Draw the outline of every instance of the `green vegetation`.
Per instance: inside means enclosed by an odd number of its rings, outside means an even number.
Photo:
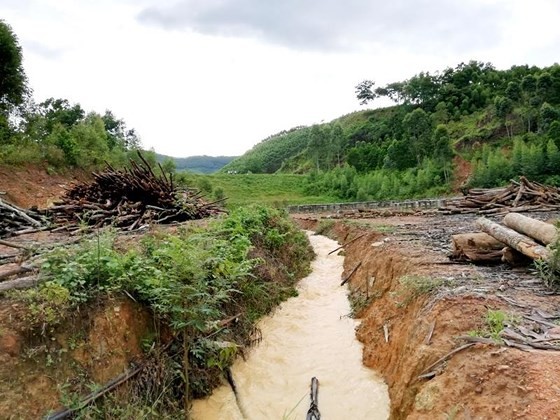
[[[335,226],[336,223],[335,220],[329,219],[322,219],[315,230],[315,234],[320,235],[327,235],[331,229]]]
[[[484,327],[482,330],[470,332],[470,335],[490,338],[497,342],[501,342],[501,338],[500,334],[506,327],[519,322],[520,321],[516,317],[501,310],[495,310],[489,309],[484,318]]]
[[[306,147],[307,143],[307,131],[302,127],[297,127],[271,136],[254,146],[251,150],[222,168],[222,172],[232,171],[236,171],[240,173],[274,173],[280,169],[284,161],[296,155]]]
[[[173,167],[175,171],[187,171],[204,174],[210,174],[219,170],[237,157],[231,156],[192,156],[184,158],[180,158],[167,156],[156,153],[156,160],[161,163],[170,161],[173,162]]]
[[[160,389],[148,394],[159,397],[159,401],[147,401],[160,415],[176,404],[178,395],[184,395],[187,383],[189,395],[197,397],[208,395],[234,360],[239,349],[251,345],[255,322],[287,298],[295,295],[295,281],[308,273],[310,261],[313,255],[305,234],[295,227],[284,212],[270,208],[249,206],[235,210],[229,217],[209,222],[205,228],[190,226],[170,235],[162,232],[148,235],[124,252],[119,246],[114,233],[106,232],[92,239],[71,247],[57,249],[48,254],[40,274],[47,280],[36,290],[11,292],[11,298],[26,305],[25,317],[31,330],[39,334],[63,324],[74,311],[106,296],[125,294],[148,306],[159,324],[166,326],[174,338],[168,351],[158,350],[154,372],[166,378]],[[237,315],[238,322],[224,325],[219,322]],[[143,379],[151,383],[157,378]]]
[[[508,182],[511,178],[521,175],[556,185],[560,183],[560,65],[545,67],[514,66],[507,70],[498,70],[488,63],[472,61],[432,74],[423,72],[406,80],[375,88],[374,81],[365,81],[356,86],[357,97],[363,104],[385,96],[395,102],[395,106],[350,114],[326,124],[295,128],[270,137],[224,168],[256,173],[307,173],[305,193],[312,195],[334,196],[339,200],[378,200],[433,196],[451,193],[454,159],[458,157],[471,162],[474,172],[465,186],[497,186]]]
[[[22,52],[17,39],[11,28],[5,21],[0,19],[0,141],[5,138],[8,134],[9,123],[8,118],[12,112],[18,111],[23,104],[29,92],[27,85],[27,78],[24,71],[22,62],[23,62]]]
[[[227,203],[230,208],[241,206],[253,203],[259,203],[275,207],[283,207],[288,204],[319,203],[332,202],[338,198],[324,194],[312,194],[305,191],[306,177],[302,175],[286,174],[228,174],[220,173],[209,175],[202,175],[183,172],[176,175],[176,180],[188,186],[198,188],[207,193],[207,200],[218,200],[224,197],[228,198]]]
[[[548,288],[557,292],[560,288],[560,236],[551,244],[549,246],[551,253],[548,260],[536,260],[534,263],[540,277]],[[556,222],[556,228],[560,230],[560,223]]]
[[[419,275],[405,275],[399,278],[399,282],[402,288],[401,290],[396,292],[395,295],[398,299],[398,306],[406,306],[413,301],[424,295],[429,294],[437,290],[441,286],[446,283],[445,279]]]
[[[92,112],[88,113],[78,104],[72,104],[66,99],[50,98],[40,103],[35,103],[31,97],[22,63],[22,52],[16,36],[9,25],[0,19],[0,163],[16,165],[25,164],[45,164],[52,169],[75,167],[90,169],[97,168],[107,162],[116,165],[121,165],[134,155],[134,151],[139,148],[140,142],[134,130],[127,128],[123,120],[116,118],[109,109],[102,115]],[[154,157],[150,156],[151,161],[155,162]]]

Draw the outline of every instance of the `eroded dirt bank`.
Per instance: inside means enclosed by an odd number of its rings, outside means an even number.
[[[474,218],[441,216],[405,216],[347,222],[326,220],[307,216],[295,216],[296,221],[305,229],[318,229],[343,243],[365,233],[363,237],[345,247],[345,278],[360,264],[349,282],[352,299],[362,320],[356,336],[364,343],[363,363],[380,373],[388,383],[391,402],[391,418],[428,419],[438,418],[499,419],[527,418],[556,419],[560,409],[560,353],[552,351],[524,351],[498,345],[478,343],[447,357],[450,352],[465,345],[466,341],[458,337],[469,335],[483,335],[487,327],[485,320],[489,310],[499,310],[522,323],[523,316],[537,309],[549,313],[557,313],[560,297],[549,294],[535,275],[526,268],[512,269],[506,266],[480,267],[450,264],[446,257],[450,234],[476,230],[473,224]],[[537,331],[540,325],[527,325]]]
[[[141,341],[150,336],[153,326],[150,314],[146,309],[126,298],[100,300],[87,311],[77,312],[66,324],[66,329],[47,329],[43,335],[32,334],[28,325],[19,315],[20,307],[9,299],[3,299],[0,306],[0,419],[21,419],[42,418],[49,410],[59,409],[61,400],[70,404],[69,396],[73,393],[85,394],[91,391],[86,386],[95,383],[104,383],[125,371],[131,363],[141,361],[143,352]]]
[[[19,167],[13,167],[4,165],[0,165],[0,198],[5,198],[11,203],[24,208],[29,208],[33,206],[44,208],[52,204],[54,199],[63,195],[67,186],[74,180],[82,180],[88,177],[83,171],[68,171],[63,174],[58,174],[45,168],[35,166]]]

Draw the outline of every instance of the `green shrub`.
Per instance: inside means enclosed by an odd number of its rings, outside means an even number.
[[[34,304],[32,313],[37,322],[54,325],[58,322],[57,313],[86,303],[97,296],[125,292],[137,301],[150,307],[155,317],[168,327],[181,349],[188,349],[191,387],[193,396],[205,396],[220,382],[219,376],[233,363],[238,346],[250,344],[255,321],[269,312],[283,300],[296,294],[295,281],[309,272],[309,262],[314,257],[306,235],[297,228],[284,211],[258,206],[235,209],[228,217],[212,221],[205,227],[193,227],[178,230],[175,234],[158,233],[145,236],[135,247],[125,252],[116,249],[114,232],[107,232],[74,246],[58,249],[48,254],[40,274],[49,278],[48,289],[40,289],[39,296],[30,291],[27,301]],[[234,326],[220,327],[220,321],[239,314],[238,321]],[[181,380],[180,372],[175,369],[173,387],[180,388]],[[181,352],[175,351],[173,361],[179,367],[182,362]],[[174,388],[173,392],[183,392]]]
[[[37,288],[20,291],[14,291],[9,295],[15,300],[25,304],[25,312],[24,319],[30,328],[40,328],[43,332],[47,326],[52,327],[60,323],[64,320],[71,305],[70,291],[63,286],[52,281],[48,281]]]

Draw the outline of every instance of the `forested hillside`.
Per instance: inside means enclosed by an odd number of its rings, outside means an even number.
[[[472,61],[431,74],[423,72],[406,80],[375,88],[375,82],[367,80],[356,86],[357,99],[364,105],[384,96],[395,102],[395,106],[353,113],[326,124],[297,128],[266,138],[243,156],[227,165],[225,169],[269,173],[279,171],[309,174],[307,184],[308,192],[336,194],[340,199],[381,199],[440,194],[450,191],[457,161],[472,167],[472,173],[464,186],[492,186],[501,184],[518,175],[554,184],[560,184],[560,66],[556,64],[545,68],[523,65],[500,71],[488,63]]]
[[[214,173],[236,158],[235,156],[193,156],[180,158],[163,155],[156,153],[156,160],[161,163],[171,160],[175,166],[175,170],[180,171],[186,170],[197,173],[206,174]]]

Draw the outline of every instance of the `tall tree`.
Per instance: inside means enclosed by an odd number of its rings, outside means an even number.
[[[12,29],[5,21],[0,20],[0,112],[4,114],[9,112],[15,107],[22,105],[28,92],[27,80],[22,63],[22,51],[17,38]]]
[[[432,121],[429,115],[422,108],[418,108],[407,114],[403,119],[402,124],[404,129],[405,135],[410,143],[411,147],[410,153],[411,153],[416,157],[418,166],[421,162],[423,157],[427,155],[430,150],[432,131]]]
[[[357,97],[360,101],[360,105],[364,105],[378,97],[378,95],[375,91],[371,90],[376,83],[370,80],[365,80],[355,86],[355,92]]]

